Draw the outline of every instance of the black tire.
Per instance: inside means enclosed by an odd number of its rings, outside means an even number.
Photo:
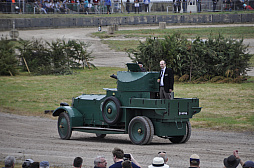
[[[61,139],[66,139],[64,140],[70,139],[72,132],[72,130],[70,124],[70,119],[67,113],[63,112],[61,113],[60,114],[58,118],[58,132]]]
[[[154,127],[152,122],[148,117],[144,116],[143,116],[148,122],[150,129],[150,136],[147,143],[145,144],[150,144],[153,138],[154,134]]]
[[[106,136],[106,134],[102,134],[96,133],[96,137],[101,138],[105,138]]]
[[[168,139],[173,143],[185,143],[190,139],[191,133],[191,125],[189,121],[187,122],[186,123],[186,135],[182,136],[178,136],[171,138]]]
[[[144,118],[146,117],[140,116],[135,116],[130,122],[128,128],[129,137],[131,141],[133,144],[142,145],[147,144],[148,141],[151,136],[151,129],[149,125],[149,122]]]
[[[102,110],[102,115],[105,122],[111,125],[113,125],[117,123],[121,117],[122,115],[122,111],[120,107],[121,106],[120,102],[116,97],[112,96],[111,96],[107,98],[106,98],[104,102],[103,101]]]

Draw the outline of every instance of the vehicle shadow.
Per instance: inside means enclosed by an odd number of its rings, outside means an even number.
[[[112,144],[110,143],[119,144],[128,144],[133,145],[133,144],[128,138],[127,140],[124,136],[123,138],[119,137],[113,138],[115,137],[107,137],[103,138],[95,137],[91,137],[85,136],[87,137],[73,137],[69,140],[73,141],[77,141],[92,142],[107,143]],[[164,142],[166,141],[162,139],[161,143],[160,141],[159,143],[157,138],[156,141],[157,142],[152,142],[149,144],[148,145],[158,146],[165,145],[179,145],[177,144],[171,143],[168,139],[168,142]]]

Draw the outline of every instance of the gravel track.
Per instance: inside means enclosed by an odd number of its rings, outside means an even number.
[[[17,161],[21,162],[26,159],[31,158],[36,161],[48,160],[53,165],[59,165],[65,167],[71,167],[73,160],[76,156],[81,156],[84,160],[85,167],[93,167],[93,159],[98,155],[105,155],[109,165],[113,164],[111,151],[115,147],[120,147],[127,153],[132,153],[136,160],[144,167],[148,166],[159,151],[166,151],[169,157],[169,164],[171,168],[188,167],[189,156],[194,153],[197,153],[201,158],[201,167],[206,168],[214,168],[223,167],[223,159],[231,155],[233,150],[238,150],[241,157],[244,161],[253,160],[254,152],[254,135],[249,133],[242,133],[215,131],[200,129],[193,129],[191,138],[186,144],[172,144],[169,140],[160,138],[156,136],[153,139],[150,145],[133,145],[130,141],[128,135],[117,135],[119,134],[108,135],[103,139],[99,139],[93,134],[89,133],[73,132],[71,140],[60,140],[57,130],[57,120],[48,118],[29,116],[22,116],[0,112],[0,157],[2,161],[7,155],[12,155],[16,157]]]

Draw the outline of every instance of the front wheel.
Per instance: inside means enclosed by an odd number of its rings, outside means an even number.
[[[190,139],[191,133],[191,125],[189,121],[187,122],[186,123],[186,134],[182,136],[178,136],[170,138],[168,139],[173,143],[185,143]]]
[[[70,119],[67,113],[63,112],[59,115],[58,120],[58,132],[61,139],[66,139],[64,140],[70,139],[72,132],[70,124]]]

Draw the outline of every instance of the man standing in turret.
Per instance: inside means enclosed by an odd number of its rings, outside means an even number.
[[[160,69],[161,67],[160,76],[158,78],[157,82],[159,83],[160,87],[160,92],[159,90],[160,95],[160,99],[169,99],[171,98],[171,94],[169,94],[173,91],[174,79],[173,70],[171,68],[167,68],[166,66],[166,62],[163,60],[161,60],[160,63]]]

